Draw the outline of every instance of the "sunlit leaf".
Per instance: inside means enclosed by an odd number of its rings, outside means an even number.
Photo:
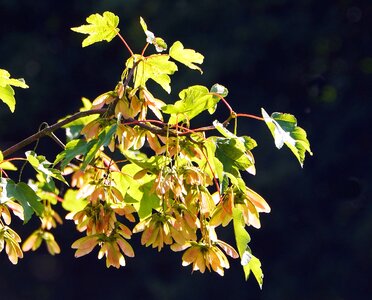
[[[85,47],[101,41],[105,40],[109,42],[116,36],[119,31],[117,27],[119,23],[119,17],[114,14],[110,12],[106,11],[101,15],[97,13],[89,16],[86,20],[89,25],[83,25],[76,27],[71,28],[73,31],[84,34],[90,35],[84,39],[81,46]]]
[[[142,17],[140,17],[140,23],[143,30],[147,38],[146,37],[146,42],[154,45],[156,49],[157,52],[161,52],[166,50],[167,49],[167,45],[163,39],[159,37],[155,37],[154,33],[148,30],[148,29],[147,25]]]
[[[171,115],[169,122],[170,124],[174,124],[181,121],[186,120],[190,120],[205,110],[207,110],[216,106],[220,99],[218,97],[211,95],[206,87],[198,85],[195,85],[183,90],[179,94],[180,100],[173,104],[167,105],[162,108],[163,112]]]
[[[68,189],[65,194],[64,197],[64,201],[62,202],[62,206],[65,210],[70,211],[76,212],[82,210],[88,204],[88,200],[76,197],[78,192],[77,190]]]
[[[14,171],[18,170],[17,169],[17,167],[15,165],[8,161],[4,161],[4,159],[2,151],[0,151],[0,169]]]
[[[224,125],[216,120],[212,123],[215,127],[224,137],[229,138],[237,139],[237,143],[240,145],[238,147],[241,149],[245,149],[245,151],[247,151],[251,150],[257,146],[257,145],[256,141],[252,138],[247,136],[243,136],[239,137],[234,134],[227,129]]]
[[[307,151],[310,155],[314,155],[313,154],[310,148],[310,144],[307,137],[305,130],[297,126],[297,120],[293,115],[284,113],[273,113],[270,117],[262,107],[262,114],[264,118],[265,122],[270,130],[274,138],[275,144],[278,149],[281,149],[284,144],[290,149],[298,160],[302,168],[305,159],[305,155]]]
[[[8,106],[12,113],[13,111],[14,113],[16,101],[14,96],[15,94],[14,90],[12,86],[23,88],[28,88],[28,86],[25,82],[24,79],[18,79],[10,78],[10,73],[4,69],[0,69],[0,100],[2,100]]]
[[[202,73],[203,73],[200,67],[194,64],[202,64],[205,57],[201,54],[192,49],[185,49],[183,45],[180,41],[176,41],[171,47],[169,51],[170,56],[175,60],[185,65],[191,69],[198,70]]]
[[[254,275],[261,289],[262,289],[263,283],[263,277],[264,277],[262,269],[260,260],[256,257],[252,255],[250,256],[252,256],[248,264],[248,266]]]
[[[155,180],[155,178],[152,179],[150,178],[154,176],[145,176],[147,177],[141,179],[141,185],[139,189],[139,190],[142,194],[141,198],[139,202],[138,215],[141,219],[143,219],[152,214],[152,210],[160,207],[160,199],[157,195],[157,194],[153,192],[153,188]]]
[[[117,128],[117,124],[113,124],[115,125],[108,126],[102,130],[97,139],[91,141],[95,141],[92,144],[85,157],[82,166],[83,171],[93,159],[95,156],[98,150],[103,146],[107,146],[111,140],[113,135],[115,132]]]
[[[240,177],[240,174],[238,170],[246,171],[254,175],[255,173],[254,160],[253,156],[250,151],[246,149],[243,143],[237,138],[218,138],[214,137],[216,145],[216,150],[215,155],[222,164],[224,172],[230,173],[232,175],[236,177]]]
[[[60,162],[61,162],[61,168],[64,169],[71,160],[80,155],[85,155],[93,144],[94,142],[95,141],[91,141],[87,143],[85,140],[80,139],[76,139],[67,143],[65,147],[65,150],[58,154],[54,162],[54,166],[55,165]]]
[[[140,151],[132,151],[128,150],[126,151],[122,151],[126,158],[133,163],[150,172],[156,173],[170,163],[170,159],[169,158],[162,155],[160,156],[153,156],[149,158],[144,154],[139,152]]]
[[[133,68],[135,62],[139,62],[137,65],[134,77],[134,88],[141,87],[146,87],[146,82],[150,79],[154,80],[157,83],[166,91],[169,93],[171,92],[170,84],[171,80],[169,76],[175,73],[174,72],[178,70],[177,65],[173,62],[169,60],[169,55],[163,54],[155,54],[147,57],[146,58],[139,55],[135,55],[127,60],[127,67]]]
[[[145,33],[145,35],[148,30],[147,24],[146,23],[142,17],[140,17],[140,24],[142,28]]]
[[[248,233],[245,228],[245,225],[242,213],[238,208],[233,208],[233,222],[235,237],[239,255],[240,255],[241,261],[245,275],[245,279],[247,280],[251,271],[252,271],[261,289],[263,282],[263,272],[262,272],[260,260],[251,254],[251,251],[247,244],[250,242],[250,237]]]
[[[242,258],[245,251],[246,251],[248,244],[250,241],[250,237],[248,233],[245,228],[245,224],[242,213],[239,209],[234,207],[233,210],[233,224],[236,243],[239,255]]]
[[[160,203],[160,199],[157,195],[153,190],[153,186],[155,181],[156,175],[144,175],[141,179],[135,180],[133,178],[135,174],[142,170],[140,166],[133,164],[127,164],[121,169],[122,173],[126,176],[124,180],[131,183],[126,190],[125,197],[125,202],[129,203],[133,203],[133,205],[136,209],[141,220],[151,215],[153,209],[159,208]]]
[[[48,161],[45,157],[46,156],[36,155],[36,153],[32,151],[27,151],[26,153],[26,157],[28,161],[37,172],[43,175],[46,180],[49,181],[51,177],[56,179],[68,185],[68,184],[64,177],[62,176],[61,171],[52,167],[52,163]]]
[[[215,157],[216,145],[214,139],[210,138],[209,138],[204,141],[203,146],[204,147],[203,151],[208,159],[208,160],[204,157],[198,163],[201,169],[205,170],[206,173],[211,177],[216,176],[220,181],[223,180],[224,176],[224,172],[222,163]]]
[[[23,208],[24,212],[24,223],[27,223],[30,219],[34,212],[39,216],[40,216],[42,212],[44,207],[39,200],[40,200],[33,189],[25,183],[21,182],[16,184],[13,180],[8,180],[6,187],[6,193],[9,198],[13,198],[21,204]]]

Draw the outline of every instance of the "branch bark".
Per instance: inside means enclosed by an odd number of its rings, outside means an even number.
[[[65,119],[50,126],[46,127],[34,134],[28,137],[16,144],[3,151],[3,156],[5,158],[17,151],[21,149],[43,137],[48,136],[55,131],[68,124],[80,118],[91,115],[96,114],[103,114],[108,109],[96,109],[94,110],[82,111],[75,114]]]

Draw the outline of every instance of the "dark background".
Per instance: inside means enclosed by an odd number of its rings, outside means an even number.
[[[263,124],[249,120],[240,120],[239,133],[252,135],[260,145],[255,152],[257,177],[246,176],[248,183],[268,200],[273,212],[261,216],[262,226],[261,230],[250,229],[253,251],[262,260],[265,277],[263,291],[259,289],[253,277],[245,283],[239,261],[233,261],[223,277],[215,274],[191,274],[191,268],[181,267],[181,254],[137,247],[135,259],[127,259],[127,266],[119,270],[106,268],[104,261],[98,261],[95,254],[75,260],[70,245],[79,236],[70,221],[54,231],[63,253],[55,257],[49,256],[43,246],[37,253],[29,253],[14,267],[3,252],[0,256],[0,299],[266,299],[328,299],[332,300],[371,299],[372,267],[371,141],[370,118],[372,91],[372,1],[335,0],[331,1],[287,0],[221,1],[209,0],[187,1],[178,0],[34,1],[0,0],[0,67],[8,70],[15,78],[24,77],[31,88],[27,90],[16,89],[17,104],[15,113],[11,114],[5,105],[0,103],[0,146],[2,150],[36,131],[42,120],[52,123],[62,116],[77,111],[82,96],[92,99],[99,94],[112,89],[120,76],[127,54],[119,39],[81,49],[82,36],[68,29],[83,24],[89,14],[109,10],[120,16],[121,32],[136,51],[140,51],[144,37],[138,22],[139,16],[144,16],[151,30],[171,44],[176,40],[206,55],[202,76],[181,66],[173,79],[173,100],[180,89],[193,84],[212,85],[217,82],[229,87],[228,100],[237,111],[259,114],[262,106],[269,112],[282,111],[293,113],[299,119],[299,125],[307,130],[314,156],[306,160],[303,170],[288,150],[276,150],[270,134]],[[57,148],[51,141],[45,139],[37,149],[53,161]],[[33,230],[36,223],[19,230],[24,238]]]

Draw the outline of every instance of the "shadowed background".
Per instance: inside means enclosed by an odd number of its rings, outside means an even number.
[[[83,24],[88,14],[110,10],[119,16],[121,32],[137,52],[144,46],[144,36],[139,24],[139,16],[144,17],[150,29],[171,44],[176,40],[204,54],[203,75],[183,67],[172,77],[172,96],[162,95],[167,100],[176,100],[179,90],[189,85],[202,84],[209,87],[217,82],[229,87],[228,100],[236,111],[259,114],[262,106],[269,112],[280,111],[293,113],[299,119],[299,125],[307,130],[314,156],[306,159],[304,169],[300,168],[296,160],[288,150],[277,150],[265,125],[253,120],[239,120],[239,133],[252,135],[260,146],[255,150],[257,177],[245,176],[248,184],[264,196],[271,206],[272,212],[261,217],[261,230],[249,229],[252,238],[251,247],[262,262],[265,275],[264,286],[261,292],[252,276],[246,283],[238,260],[233,262],[224,275],[191,273],[191,267],[181,267],[181,254],[138,247],[138,238],[134,239],[135,259],[127,259],[127,266],[119,270],[106,268],[104,261],[98,261],[95,253],[75,260],[69,245],[80,236],[69,221],[54,232],[63,252],[55,257],[49,256],[43,246],[35,253],[27,253],[17,266],[11,265],[4,252],[0,254],[0,299],[101,299],[223,299],[325,299],[329,300],[368,299],[372,293],[371,282],[372,253],[371,154],[370,116],[372,92],[372,5],[370,1],[338,0],[333,1],[287,0],[221,1],[204,0],[194,1],[171,0],[51,1],[28,1],[0,0],[0,68],[7,69],[15,78],[24,77],[31,89],[16,89],[17,111],[13,114],[0,102],[0,146],[2,150],[36,131],[42,121],[53,123],[62,116],[75,112],[80,106],[82,96],[92,99],[116,86],[128,54],[118,39],[81,49],[82,35],[73,32],[68,28]],[[51,140],[43,140],[37,150],[52,160],[59,149]],[[20,230],[23,239],[38,226],[36,222]],[[228,113],[221,110],[221,121]]]

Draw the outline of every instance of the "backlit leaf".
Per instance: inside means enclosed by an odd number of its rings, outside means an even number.
[[[313,154],[310,148],[310,144],[307,138],[306,131],[300,127],[297,126],[297,120],[293,115],[284,113],[273,113],[270,117],[262,107],[262,114],[264,118],[265,122],[270,130],[274,138],[275,144],[278,149],[281,149],[284,144],[292,151],[302,167],[305,159],[305,155],[307,151],[310,155],[314,155]]]
[[[129,59],[128,58],[127,65],[128,68],[133,68],[135,62],[139,62],[137,65],[134,77],[134,88],[142,87],[146,87],[147,80],[151,79],[160,85],[163,89],[169,93],[171,92],[170,84],[171,80],[169,76],[175,73],[174,72],[178,70],[177,65],[173,62],[169,60],[169,55],[163,54],[155,54],[147,57],[146,58],[139,55],[135,55]]]
[[[65,194],[64,197],[64,201],[62,202],[62,206],[65,210],[70,211],[76,212],[82,210],[88,204],[88,200],[87,200],[83,198],[78,198],[77,195],[78,191],[76,190],[68,189]]]
[[[183,45],[180,41],[176,41],[171,47],[169,51],[170,56],[175,60],[185,65],[191,69],[198,70],[202,73],[203,73],[200,67],[194,64],[202,64],[205,57],[201,54],[192,49],[185,49]]]
[[[174,124],[185,120],[189,121],[190,120],[205,110],[208,110],[215,107],[220,100],[218,97],[211,95],[206,87],[199,85],[195,85],[183,90],[178,94],[181,100],[177,101],[173,104],[167,105],[162,108],[163,112],[171,115],[169,122],[170,124]]]
[[[117,124],[113,124],[115,125],[108,126],[104,128],[98,136],[98,138],[93,140],[92,144],[85,157],[82,166],[83,171],[93,159],[95,156],[98,150],[103,146],[107,146],[111,140],[113,135],[116,131],[117,127]]]
[[[154,45],[156,49],[157,52],[161,52],[166,50],[167,49],[167,45],[163,39],[159,37],[155,37],[154,33],[148,30],[148,29],[147,25],[142,17],[140,17],[140,23],[143,30],[147,38],[146,37],[146,42]]]
[[[61,168],[64,169],[70,161],[79,155],[85,155],[93,144],[95,142],[91,140],[88,144],[85,140],[80,139],[76,139],[71,141],[66,144],[65,149],[65,150],[58,154],[54,162],[54,166],[55,165],[60,162],[61,162]]]
[[[248,244],[250,241],[250,236],[246,230],[245,228],[245,224],[242,212],[237,208],[233,207],[233,224],[236,243],[239,255],[242,258],[245,251],[246,251]]]
[[[106,11],[101,15],[97,13],[89,16],[86,20],[89,25],[83,25],[76,27],[71,28],[73,31],[84,34],[90,35],[84,39],[81,46],[85,47],[101,41],[105,40],[109,42],[116,36],[119,31],[117,27],[119,23],[119,17],[114,14],[110,12]]]
[[[144,154],[138,151],[134,151],[126,150],[127,151],[122,151],[122,152],[128,160],[135,164],[139,166],[143,169],[147,170],[156,174],[160,170],[170,163],[171,160],[169,158],[162,155],[160,156],[153,156],[149,158]]]
[[[129,203],[133,203],[133,205],[137,211],[139,216],[141,220],[151,215],[153,209],[159,208],[160,203],[160,199],[157,195],[153,190],[153,188],[156,176],[147,174],[140,179],[136,180],[133,179],[134,175],[139,172],[142,168],[140,166],[133,164],[126,164],[122,169],[122,174],[125,174],[126,181],[130,182],[125,194],[125,202]]]
[[[245,228],[245,225],[242,213],[239,209],[234,207],[233,210],[233,224],[236,242],[239,254],[245,275],[245,279],[247,280],[251,271],[252,271],[261,289],[262,288],[263,280],[263,272],[262,272],[260,260],[251,254],[251,251],[247,244],[250,242],[250,237],[248,233]]]
[[[34,212],[39,216],[40,216],[42,212],[44,207],[39,200],[40,200],[33,189],[25,183],[21,182],[16,184],[13,180],[8,180],[6,187],[6,193],[9,198],[13,198],[19,202],[22,206],[24,211],[24,223],[27,223],[30,219]]]
[[[248,136],[243,136],[239,137],[234,134],[227,129],[224,125],[216,120],[212,123],[215,127],[224,137],[229,138],[237,139],[239,144],[239,148],[243,149],[244,147],[245,151],[251,150],[257,146],[257,145],[256,141],[252,138]]]
[[[67,181],[64,178],[61,173],[61,171],[52,167],[52,163],[48,161],[45,157],[46,156],[36,155],[36,153],[32,151],[27,151],[26,153],[26,157],[28,161],[32,166],[38,173],[43,175],[46,181],[50,181],[51,177],[56,179],[68,185]]]
[[[16,171],[17,169],[15,165],[8,161],[6,161],[2,160],[4,159],[2,151],[0,151],[0,169],[8,170],[12,171]]]
[[[263,272],[261,268],[261,263],[259,259],[251,254],[252,257],[251,258],[248,264],[248,266],[254,275],[261,289],[262,289],[263,283],[263,276],[264,278]]]
[[[216,150],[215,155],[218,159],[222,163],[224,172],[230,173],[232,175],[236,177],[240,177],[240,174],[238,170],[243,170],[255,175],[254,160],[253,156],[250,151],[246,149],[243,143],[237,138],[219,138],[214,137],[216,145]]]
[[[13,111],[14,113],[16,101],[14,96],[15,94],[14,90],[12,86],[23,88],[28,88],[28,86],[25,82],[24,79],[18,79],[10,78],[10,73],[4,69],[0,69],[0,100],[2,100],[8,106],[12,113]]]

